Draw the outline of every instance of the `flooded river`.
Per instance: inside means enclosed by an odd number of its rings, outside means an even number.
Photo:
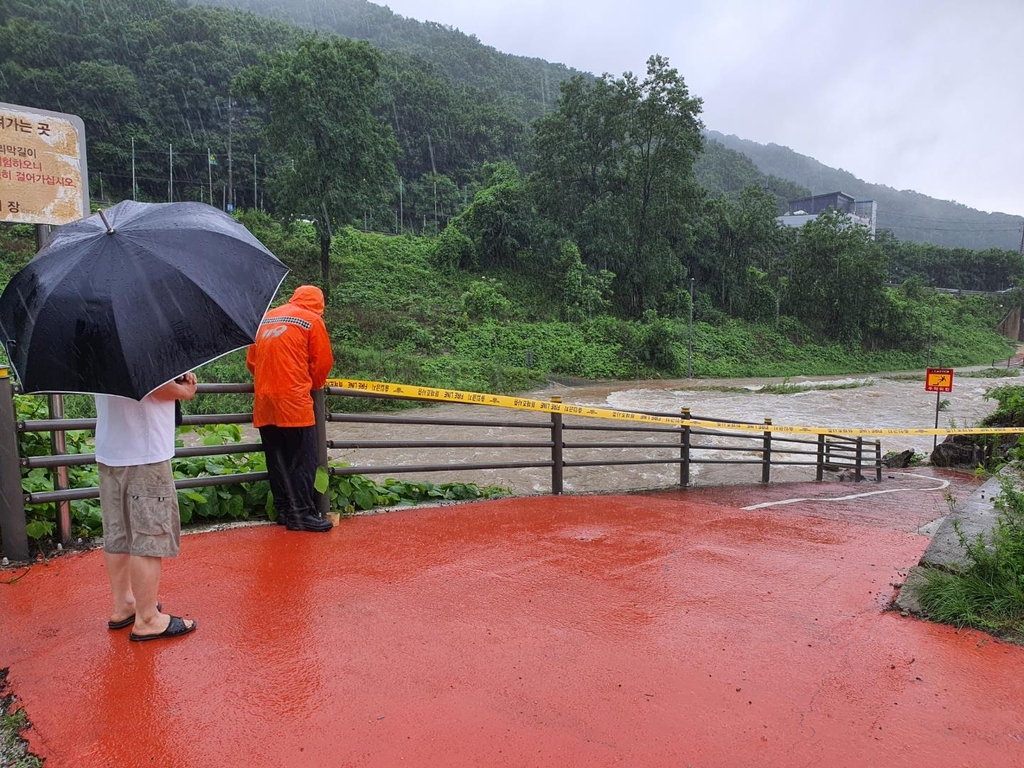
[[[687,407],[695,417],[730,419],[759,422],[770,417],[776,425],[860,428],[929,428],[935,425],[936,394],[924,391],[924,372],[848,377],[792,377],[788,379],[674,380],[615,382],[569,386],[553,384],[528,395],[541,400],[559,396],[564,403],[627,410],[656,411],[675,414]],[[550,448],[431,448],[357,448],[331,451],[331,459],[366,469],[378,482],[387,476],[436,482],[467,482],[511,488],[516,494],[547,493],[551,487],[551,468],[460,470],[458,465],[502,461],[543,461],[550,458]],[[415,425],[334,423],[329,426],[329,439],[349,441],[416,440],[542,441],[550,437],[548,430]],[[635,465],[565,468],[564,491],[574,493],[640,490],[671,487],[679,482],[679,465]],[[956,375],[953,391],[940,397],[949,403],[939,413],[939,426],[961,427],[974,425],[997,405],[983,396],[993,387],[1020,382],[1020,377],[971,378]],[[546,424],[545,414],[485,407],[443,404],[406,413],[411,417],[503,420]],[[760,467],[705,464],[691,467],[691,480],[696,486],[756,482],[760,477]],[[678,447],[643,449],[566,449],[566,461],[600,460],[610,458],[679,457]],[[565,442],[642,440],[674,442],[678,439],[668,434],[641,436],[618,433],[566,430]],[[932,448],[932,436],[899,436],[882,439],[881,452],[912,450],[926,455]],[[373,473],[373,467],[409,466],[452,463],[452,469],[406,475]],[[773,468],[772,481],[813,480],[813,467]],[[806,389],[786,394],[759,393],[762,387],[783,382]],[[729,458],[758,459],[754,446],[749,453],[730,453]],[[573,420],[567,417],[566,424],[593,424],[601,420]],[[712,449],[700,453],[703,458],[722,458]]]

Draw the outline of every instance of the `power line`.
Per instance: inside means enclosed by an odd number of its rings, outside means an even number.
[[[887,217],[904,218],[910,218],[955,223],[959,222],[964,223],[981,223],[980,216],[1001,216],[1011,218],[1016,218],[1016,215],[999,212],[987,213],[979,211],[979,216],[971,218],[961,218],[939,217],[894,212],[887,209],[883,215]]]
[[[964,234],[972,233],[981,234],[1004,232],[1016,232],[1020,231],[1020,227],[1005,228],[980,228],[976,229],[954,228],[946,228],[926,226],[917,226],[901,224],[885,224],[879,223],[879,228],[896,229],[896,228],[927,231],[933,231],[956,232]]]

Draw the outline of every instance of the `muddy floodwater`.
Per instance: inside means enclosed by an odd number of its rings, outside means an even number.
[[[527,395],[541,400],[560,396],[564,403],[627,410],[653,411],[676,414],[688,407],[694,416],[760,422],[770,417],[775,425],[850,428],[929,428],[935,425],[936,394],[924,391],[924,372],[841,377],[791,377],[787,379],[673,380],[608,382],[570,386],[552,384]],[[548,493],[551,487],[550,467],[475,470],[459,468],[467,464],[544,461],[551,459],[551,447],[487,447],[391,448],[360,447],[331,450],[330,460],[348,462],[380,482],[386,477],[442,482],[470,482],[507,487],[517,494]],[[329,439],[349,442],[390,441],[549,441],[548,429],[389,424],[331,423],[328,430]],[[678,435],[565,430],[565,461],[679,457]],[[670,487],[679,483],[678,464],[565,467],[564,490],[571,493],[641,490]],[[939,426],[962,427],[974,425],[997,405],[984,395],[990,388],[1020,382],[1020,377],[973,378],[958,375],[951,393],[942,393]],[[402,412],[401,417],[441,419],[482,419],[542,425],[550,423],[547,414],[490,407],[443,404]],[[697,486],[755,482],[761,478],[759,465],[695,464],[691,468],[691,481]],[[912,450],[925,455],[932,451],[932,436],[894,436],[881,439],[881,452]],[[706,448],[694,454],[695,458],[759,459],[758,446],[750,441],[750,452],[717,452],[712,445],[722,439],[704,437]],[[668,447],[587,449],[570,447],[581,442],[666,442]],[[773,467],[772,481],[813,480],[813,467]],[[403,473],[379,472],[376,468],[451,464],[442,471]],[[787,394],[759,393],[761,387],[782,382],[807,388]],[[603,425],[608,421],[565,417],[566,425]],[[821,388],[855,384],[850,388]]]

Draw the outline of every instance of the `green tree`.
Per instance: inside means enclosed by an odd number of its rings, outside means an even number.
[[[789,289],[785,303],[786,311],[832,338],[848,343],[857,342],[877,318],[882,301],[882,292],[886,271],[885,255],[876,243],[872,241],[866,228],[852,223],[845,214],[831,209],[800,228],[790,253],[789,268]]]
[[[778,221],[775,198],[771,193],[759,187],[751,186],[742,190],[736,200],[724,197],[706,202],[703,216],[697,229],[699,246],[689,266],[690,272],[700,284],[714,290],[717,304],[728,313],[757,321],[767,320],[776,314],[777,281],[781,277],[778,266],[783,254],[785,235]]]
[[[564,241],[559,256],[555,263],[553,278],[560,290],[562,311],[565,319],[571,321],[591,320],[597,314],[610,308],[611,286],[615,276],[607,270],[594,270],[583,263],[577,246],[571,241]]]
[[[266,139],[279,160],[270,183],[278,210],[289,217],[313,219],[320,243],[322,276],[325,292],[330,292],[330,248],[334,230],[361,217],[363,211],[391,195],[396,175],[392,159],[397,149],[390,130],[372,114],[376,104],[380,54],[366,43],[313,36],[302,40],[294,50],[282,51],[243,71],[234,81],[233,88],[238,94],[255,98],[267,111]]]
[[[473,241],[483,267],[517,267],[523,252],[528,250],[534,237],[534,218],[529,193],[515,165],[508,162],[485,164],[483,171],[483,186],[475,195],[472,203],[453,223]]]
[[[616,273],[616,297],[626,312],[636,317],[657,304],[658,297],[684,277],[680,262],[690,243],[690,228],[699,198],[692,168],[701,148],[700,99],[691,97],[682,77],[659,55],[649,58],[644,80],[626,72],[619,80],[606,75],[592,82],[579,76],[563,84],[558,109],[537,122],[535,192],[542,211],[565,226],[587,264]]]

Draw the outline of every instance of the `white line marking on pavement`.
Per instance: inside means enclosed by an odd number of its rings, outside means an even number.
[[[948,480],[941,480],[939,485],[927,488],[903,488],[882,490],[849,495],[838,497],[796,498],[761,503],[740,508],[749,511],[769,507],[804,502],[838,502],[884,494],[902,492],[913,492],[945,490],[950,484]],[[938,479],[911,473],[897,473],[906,476],[932,480]]]

